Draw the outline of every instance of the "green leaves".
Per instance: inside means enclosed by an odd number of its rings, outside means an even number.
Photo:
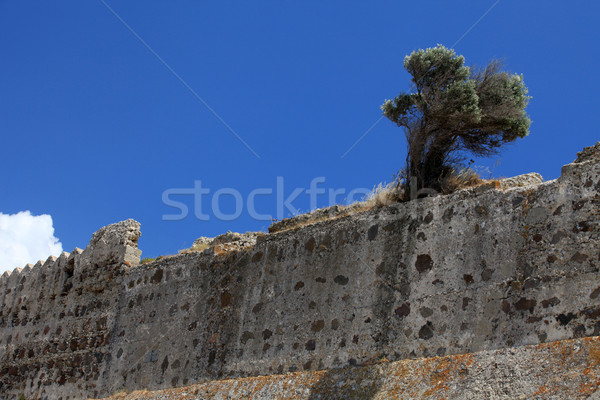
[[[386,100],[381,107],[384,115],[391,120],[396,123],[402,125],[404,117],[408,116],[411,112],[413,108],[417,106],[419,95],[413,94],[399,93],[401,94],[392,100]]]
[[[478,123],[481,119],[481,110],[479,107],[479,98],[476,92],[476,83],[472,80],[466,80],[462,81],[456,81],[449,85],[440,97],[440,101],[432,103],[432,109],[436,109],[436,116],[439,118],[449,118],[455,120],[460,119],[471,124]]]
[[[493,155],[503,144],[527,136],[531,122],[525,111],[530,98],[522,76],[501,71],[501,63],[492,60],[484,70],[472,70],[464,64],[465,58],[441,45],[435,47],[414,51],[404,59],[404,67],[412,75],[413,93],[401,93],[392,100],[386,100],[381,108],[385,116],[405,129],[409,149],[405,176],[415,176],[421,179],[420,187],[435,188],[435,184],[445,172],[451,170],[452,163],[457,163],[465,156],[461,153],[470,152],[479,156]]]
[[[412,80],[418,91],[426,96],[432,91],[438,89],[442,89],[457,80],[463,80],[467,78],[469,74],[469,68],[464,66],[464,57],[456,55],[454,51],[439,44],[437,47],[424,50],[418,50],[405,57],[404,64],[405,69],[413,76]]]

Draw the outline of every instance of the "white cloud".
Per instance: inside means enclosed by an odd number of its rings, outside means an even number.
[[[23,211],[16,214],[4,214],[0,212],[0,274],[8,270],[12,270],[17,267],[23,268],[27,263],[34,263],[40,260],[46,260],[48,256],[52,255],[57,256],[62,252],[62,245],[59,240],[54,235],[53,221],[50,215],[43,215],[35,216],[31,215],[30,211]]]

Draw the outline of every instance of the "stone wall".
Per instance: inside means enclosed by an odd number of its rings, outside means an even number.
[[[433,400],[461,399],[474,400],[506,399],[573,400],[596,399],[600,393],[600,338],[596,336],[535,345],[466,354],[379,363],[331,370],[305,371],[285,374],[210,381],[182,387],[152,391],[142,390],[114,395],[109,400],[158,400],[239,399],[254,400],[277,399],[312,400],[336,399],[354,400],[420,399]]]
[[[85,251],[76,248],[71,254],[64,253],[59,257],[49,257],[45,263],[40,262],[34,266],[3,274],[0,281],[0,398],[15,399],[17,394],[24,393],[27,398],[56,398],[61,396],[75,398],[102,392],[103,388],[99,386],[112,356],[110,342],[113,336],[112,331],[122,289],[122,279],[132,261],[138,263],[141,252],[136,248],[139,235],[139,223],[129,220],[97,231]]]
[[[76,251],[0,278],[0,392],[11,398],[20,392],[31,398],[61,398],[102,397],[121,391],[167,388],[217,379],[335,368],[381,361],[468,353],[589,336],[600,335],[599,224],[600,144],[581,152],[575,162],[564,167],[559,180],[500,190],[491,185],[461,191],[454,194],[417,200],[257,237],[257,245],[220,253],[213,249],[171,257],[150,264],[138,265],[139,224],[130,220],[97,231],[85,251]]]

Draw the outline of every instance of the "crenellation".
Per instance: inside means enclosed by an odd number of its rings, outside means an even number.
[[[0,293],[2,293],[5,289],[8,279],[11,273],[10,271],[6,271],[1,275],[0,276]]]
[[[54,263],[48,266],[49,273],[55,270],[62,268],[60,267],[66,265],[67,261],[74,258],[77,254],[76,251],[74,251],[70,253],[66,252],[62,252],[58,257]]]
[[[11,271],[11,272],[8,278],[7,285],[7,289],[14,291],[17,287],[21,277],[20,275],[21,275],[22,268],[16,268]]]
[[[50,258],[42,265],[35,266],[26,276],[21,272],[20,277],[26,278],[25,284],[15,289],[8,304],[6,300],[1,315],[8,315],[7,321],[1,328],[12,327],[13,332],[6,341],[6,351],[0,353],[6,369],[0,370],[0,386],[8,375],[18,383],[29,382],[31,388],[26,388],[35,392],[49,386],[57,385],[71,395],[79,393],[95,393],[95,383],[100,377],[102,363],[111,356],[107,349],[111,335],[109,318],[115,305],[101,298],[90,297],[86,299],[82,298],[83,290],[78,293],[74,290],[81,282],[74,282],[76,267],[80,265],[81,250],[77,249],[71,253],[63,253],[57,258]],[[102,274],[90,275],[88,279],[103,279]],[[12,370],[19,371],[18,379],[11,374]],[[111,285],[103,282],[105,289]]]
[[[243,247],[219,242],[209,251],[184,253],[139,266],[139,223],[129,219],[96,231],[85,250],[76,249],[28,270],[5,273],[0,280],[2,303],[0,317],[0,390],[40,398],[107,396],[118,391],[153,390],[218,379],[319,370],[426,357],[455,355],[600,335],[600,219],[598,190],[600,179],[600,145],[582,152],[557,180],[542,182],[538,174],[523,175],[495,186],[466,189],[447,196],[430,197],[347,215],[326,211],[333,218],[301,219],[307,225],[292,229],[284,223],[277,232],[249,237],[227,233],[218,239],[244,241]]]
[[[55,264],[55,263],[58,259],[58,257],[54,256],[49,256],[43,264],[39,266],[46,268],[49,268],[50,266]]]

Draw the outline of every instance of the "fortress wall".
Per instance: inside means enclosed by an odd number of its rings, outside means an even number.
[[[70,254],[64,253],[58,258],[50,257],[46,262],[14,272],[0,283],[0,375],[0,398],[14,398],[22,392],[29,398],[57,398],[65,394],[64,398],[80,398],[100,393],[98,385],[111,357],[110,344],[121,283],[121,276],[125,271],[120,262],[128,262],[122,256],[118,264],[103,257],[98,253],[91,261],[94,245],[83,252],[77,248]],[[111,250],[114,256],[119,253],[116,243]]]
[[[420,399],[435,400],[458,399],[563,399],[577,400],[596,398],[600,384],[600,337],[587,337],[577,339],[467,354],[405,360],[329,370],[305,371],[285,374],[210,381],[183,387],[151,391],[142,390],[110,396],[110,400],[157,400],[172,399],[185,400],[208,399],[287,399],[304,400],[327,399]]]
[[[86,250],[4,278],[0,284],[2,300],[0,335],[0,392],[54,398],[102,397],[123,390],[169,388],[215,379],[334,368],[380,361],[468,353],[600,334],[599,224],[600,150],[598,145],[579,154],[577,162],[564,167],[560,179],[536,185],[504,190],[483,187],[461,191],[451,195],[416,200],[260,237],[257,245],[248,250],[216,254],[213,250],[170,257],[150,264],[133,266],[139,258],[136,244],[140,225],[130,220],[104,228],[95,234]]]

